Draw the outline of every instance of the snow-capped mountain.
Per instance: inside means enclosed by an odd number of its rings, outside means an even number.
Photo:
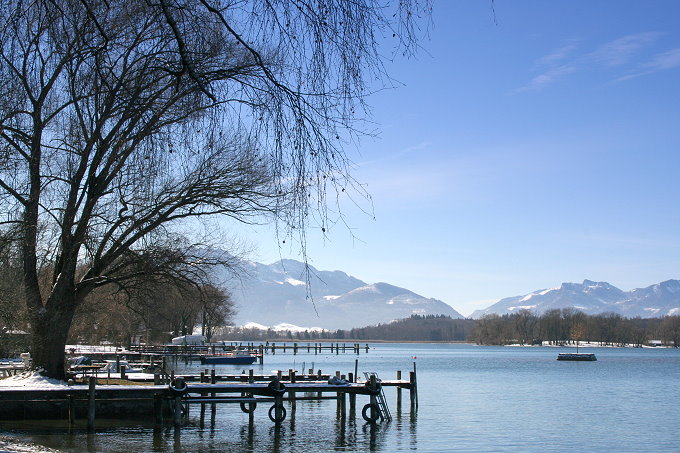
[[[434,299],[429,299],[402,288],[385,283],[368,284],[341,271],[320,271],[310,266],[309,279],[303,263],[293,260],[284,260],[268,265],[250,262],[245,276],[229,282],[237,313],[234,321],[234,325],[244,325],[250,322],[271,326],[286,323],[302,326],[330,329],[346,329],[387,322],[417,314],[442,314],[457,318],[462,317],[458,312],[444,302]]]
[[[614,312],[626,317],[653,317],[680,314],[680,280],[670,280],[644,288],[625,292],[605,282],[595,282],[585,279],[582,283],[563,283],[560,287],[540,290],[525,295],[505,298],[485,309],[473,312],[471,318],[479,318],[487,314],[494,313],[501,315],[516,312],[522,309],[528,309],[539,315],[551,309],[559,309],[571,307],[590,315],[607,312]]]

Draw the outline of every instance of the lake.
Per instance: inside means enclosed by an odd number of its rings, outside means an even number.
[[[355,452],[369,451],[388,452],[402,451],[447,452],[507,451],[564,452],[570,451],[655,452],[678,451],[677,424],[680,419],[680,349],[644,348],[587,348],[598,356],[597,362],[562,362],[556,360],[558,352],[569,352],[572,348],[528,347],[487,347],[462,344],[373,344],[368,354],[286,354],[266,355],[262,366],[253,365],[255,373],[315,367],[329,373],[339,369],[343,374],[353,371],[357,357],[359,373],[375,370],[383,379],[393,379],[400,368],[406,377],[416,361],[418,374],[419,409],[415,415],[410,414],[407,390],[401,412],[396,414],[395,389],[386,387],[385,392],[395,420],[373,427],[365,424],[361,416],[342,424],[335,416],[335,403],[331,401],[299,401],[295,418],[286,418],[278,435],[267,416],[267,407],[258,407],[255,413],[256,427],[248,430],[248,417],[234,405],[219,405],[214,426],[198,424],[198,410],[193,408],[189,423],[179,430],[169,427],[154,431],[152,423],[97,421],[97,433],[92,436],[79,427],[69,433],[65,421],[45,422],[0,423],[0,433],[63,451],[74,452],[307,452],[330,451]],[[217,373],[239,373],[244,367],[217,366]],[[357,406],[360,410],[368,397],[358,397]],[[206,367],[196,364],[188,367],[195,372]]]

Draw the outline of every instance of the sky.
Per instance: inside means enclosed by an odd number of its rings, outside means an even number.
[[[345,212],[348,227],[338,225],[326,234],[312,228],[307,234],[309,263],[319,270],[341,270],[369,283],[386,282],[445,302],[466,316],[503,298],[586,279],[609,282],[625,291],[680,277],[680,26],[680,1],[574,1],[435,1],[431,23],[417,58],[395,60],[386,67],[399,86],[368,98],[380,136],[366,139],[347,153],[356,165],[354,175],[372,195],[373,217],[351,207]],[[244,231],[256,248],[251,258],[268,264],[282,258],[300,259],[298,248],[279,247],[270,230],[252,227]]]

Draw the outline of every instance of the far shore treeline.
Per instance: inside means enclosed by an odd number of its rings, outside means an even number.
[[[571,308],[549,310],[539,316],[528,310],[521,310],[517,313],[502,315],[491,314],[479,319],[455,319],[442,315],[413,316],[388,323],[346,330],[327,330],[281,331],[239,328],[234,327],[215,337],[224,340],[262,341],[279,339],[288,340],[341,340],[380,341],[470,342],[482,345],[504,345],[515,344],[526,345],[547,343],[555,345],[574,344],[578,341],[595,343],[605,346],[614,346],[659,344],[680,347],[680,316],[670,316],[659,318],[627,318],[615,313],[588,315]]]

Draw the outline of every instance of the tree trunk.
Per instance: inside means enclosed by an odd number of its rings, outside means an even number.
[[[64,311],[63,305],[60,310],[56,309],[47,310],[46,308],[33,316],[33,325],[32,352],[33,368],[40,371],[44,376],[63,380],[65,377],[65,348],[68,335],[74,314],[74,310],[68,310]]]

